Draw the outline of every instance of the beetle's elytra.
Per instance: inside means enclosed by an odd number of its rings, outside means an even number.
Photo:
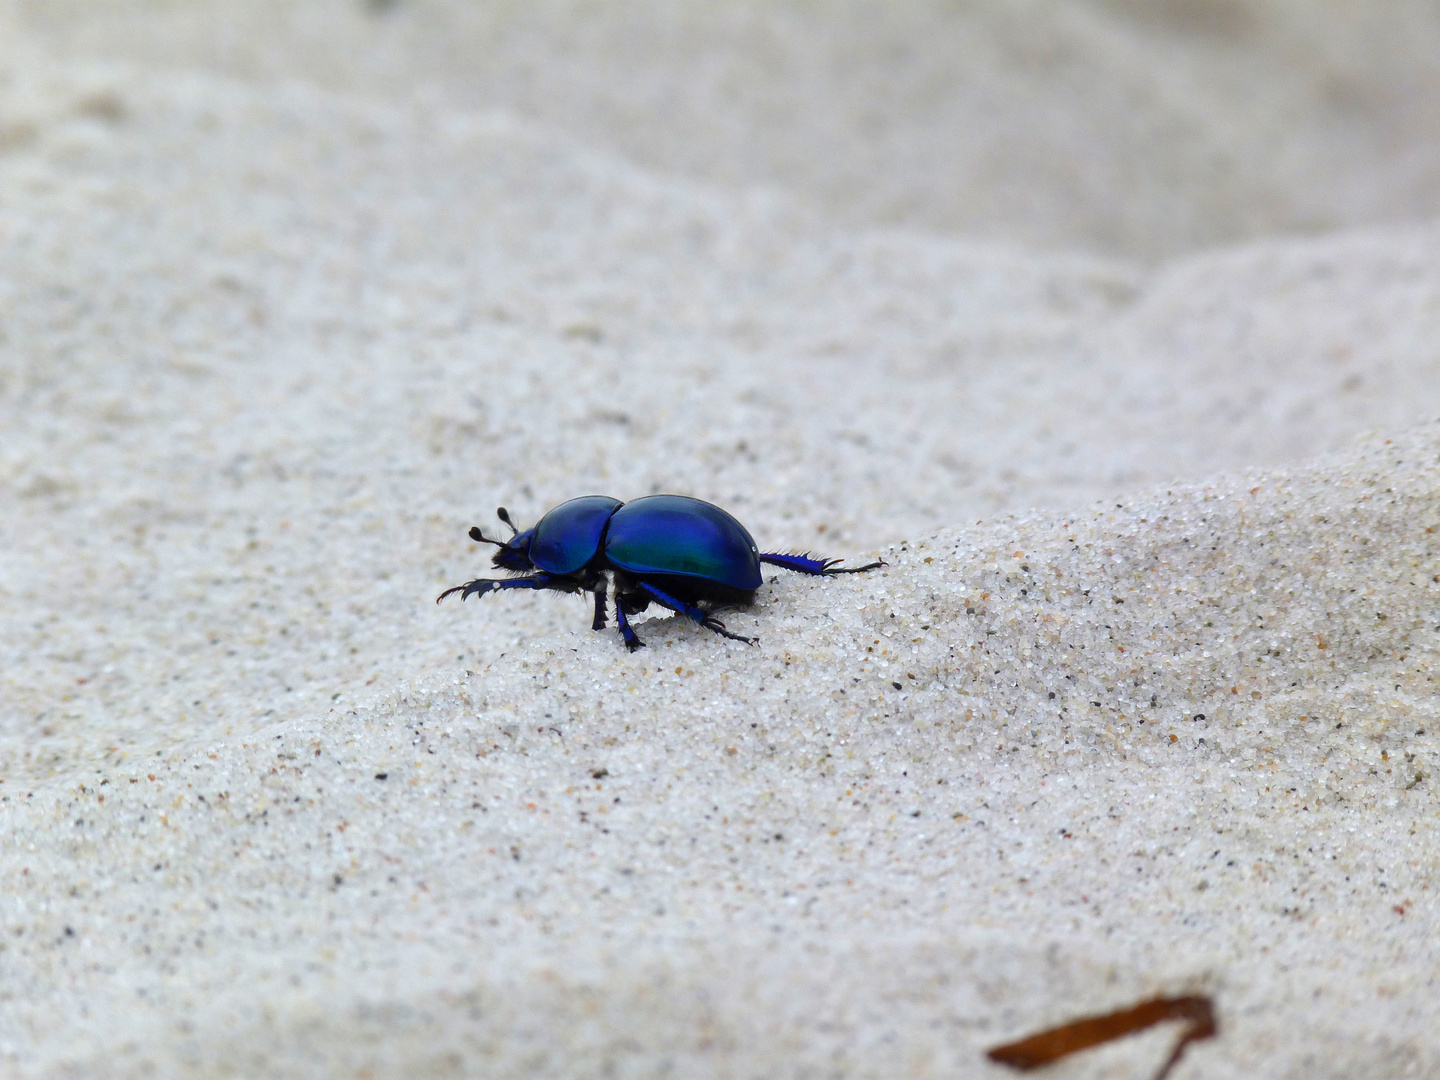
[[[748,606],[761,582],[761,562],[808,574],[821,576],[864,572],[885,565],[883,560],[852,568],[836,567],[838,560],[812,557],[808,554],[760,553],[750,533],[727,511],[702,500],[676,495],[654,495],[624,503],[611,497],[594,495],[572,499],[548,511],[534,527],[521,532],[503,507],[496,512],[513,533],[508,543],[486,537],[477,526],[468,531],[473,540],[497,546],[492,565],[519,576],[504,579],[477,579],[441,592],[436,603],[457,591],[462,598],[510,588],[595,594],[593,630],[603,629],[607,623],[606,591],[609,578],[613,576],[617,623],[624,642],[632,652],[643,645],[626,618],[645,611],[652,602],[676,612],[725,637],[753,644],[757,640],[729,632],[712,609]]]

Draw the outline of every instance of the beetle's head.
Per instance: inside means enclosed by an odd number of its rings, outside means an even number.
[[[504,506],[497,509],[497,515],[510,529],[512,533],[510,540],[504,542],[485,536],[478,527],[474,527],[468,532],[473,541],[494,544],[498,549],[492,558],[492,565],[499,569],[516,572],[527,572],[535,568],[530,556],[530,550],[535,531],[533,527],[522,532],[518,531]]]

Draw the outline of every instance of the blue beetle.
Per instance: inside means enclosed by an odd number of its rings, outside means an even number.
[[[510,588],[594,594],[593,631],[605,628],[607,573],[613,575],[617,623],[626,646],[632,651],[644,646],[626,619],[655,603],[694,620],[699,625],[728,638],[753,644],[757,641],[728,631],[711,609],[749,606],[761,581],[760,563],[768,563],[803,573],[822,576],[865,572],[887,564],[880,560],[855,568],[839,568],[835,559],[815,558],[808,554],[760,553],[750,533],[728,512],[706,501],[679,495],[651,495],[626,503],[605,495],[574,498],[548,511],[534,527],[520,532],[503,506],[496,513],[513,533],[508,543],[486,537],[477,526],[468,531],[472,540],[497,546],[492,565],[520,576],[504,579],[477,579],[441,592],[436,603],[457,591],[462,598]]]

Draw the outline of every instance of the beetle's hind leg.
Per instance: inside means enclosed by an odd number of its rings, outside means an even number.
[[[701,626],[729,639],[741,641],[751,645],[756,644],[758,638],[747,637],[730,632],[721,621],[712,614],[696,606],[684,602],[643,581],[638,581],[635,588],[646,593],[658,603],[667,608],[692,619]]]
[[[592,631],[598,631],[604,629],[607,624],[607,616],[606,587],[603,582],[594,589],[594,616],[592,624]]]
[[[862,573],[887,565],[882,559],[858,567],[840,567],[835,565],[843,560],[831,558],[816,558],[809,554],[781,553],[762,553],[758,557],[761,562],[779,566],[793,571],[816,576],[831,576],[850,573]]]

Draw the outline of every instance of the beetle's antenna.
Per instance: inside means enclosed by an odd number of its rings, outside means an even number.
[[[470,529],[468,534],[471,539],[476,542],[482,542],[492,544],[499,547],[505,547],[506,543],[484,536],[478,526]]]
[[[512,536],[518,534],[519,531],[513,522],[506,508],[502,506],[496,509],[497,516],[512,530]]]

